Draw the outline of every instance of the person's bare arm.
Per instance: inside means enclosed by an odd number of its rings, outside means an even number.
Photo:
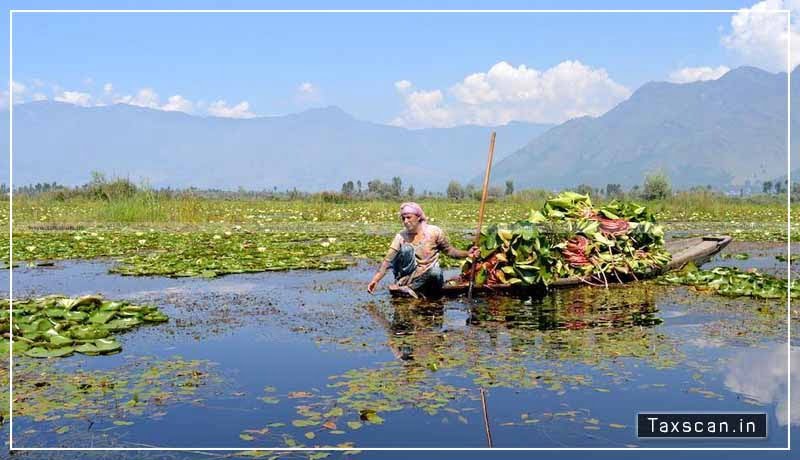
[[[391,263],[384,258],[379,268],[368,285],[367,290],[369,293],[373,293],[377,285],[382,279],[385,275]],[[397,252],[392,249],[389,253],[393,252],[396,254]]]
[[[479,254],[479,249],[474,246],[467,250],[461,250],[457,248],[452,245],[444,232],[439,235],[438,244],[441,251],[448,255],[449,257],[462,259],[469,257],[477,257]]]
[[[369,293],[373,293],[378,284],[386,274],[387,271],[399,251],[395,247],[394,241],[393,242],[379,268],[368,285],[367,290]]]

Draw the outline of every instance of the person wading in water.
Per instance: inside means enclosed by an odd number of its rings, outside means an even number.
[[[474,246],[469,250],[461,250],[452,246],[443,231],[437,226],[427,223],[427,217],[420,206],[413,202],[405,202],[400,207],[400,216],[405,229],[395,235],[386,256],[367,287],[368,293],[373,293],[380,280],[385,276],[387,270],[391,267],[395,276],[395,283],[390,288],[400,288],[413,297],[418,298],[420,294],[427,297],[438,296],[444,283],[443,274],[439,264],[439,254],[443,252],[450,257],[462,259],[469,257],[476,258],[480,253],[478,248]]]

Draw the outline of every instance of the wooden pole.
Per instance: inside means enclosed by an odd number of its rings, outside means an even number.
[[[480,388],[480,393],[483,412],[485,430],[487,438],[487,443],[489,448],[493,448],[493,443],[490,428],[489,422],[488,411],[485,394],[485,390],[482,388]]]
[[[483,187],[479,212],[478,224],[473,245],[478,246],[482,228],[486,201],[488,194],[489,181],[495,144],[496,132],[491,133],[490,141],[488,159],[483,183]],[[472,289],[474,284],[474,280],[476,272],[477,260],[473,260],[468,291],[468,299],[472,300]]]

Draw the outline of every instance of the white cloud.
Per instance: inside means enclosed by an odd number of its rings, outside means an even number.
[[[410,81],[406,80],[395,81],[394,85],[397,91],[402,92],[404,92],[413,86],[413,85]]]
[[[304,82],[299,85],[297,89],[301,94],[312,94],[316,92],[316,88],[315,87],[312,83],[308,82]]]
[[[750,64],[760,66],[773,71],[786,71],[787,61],[787,41],[790,33],[792,42],[791,69],[800,64],[800,43],[800,23],[798,17],[800,13],[800,0],[766,0],[755,4],[750,8],[741,9],[731,19],[731,30],[730,34],[723,36],[721,41],[724,46],[738,53]],[[768,10],[787,9],[791,11],[791,26],[787,28],[787,18],[785,13],[768,12]]]
[[[11,86],[11,90],[13,93],[14,103],[17,104],[23,102],[23,97],[27,90],[27,87],[23,84],[12,80]],[[8,109],[10,101],[9,91],[4,89],[0,91],[0,110],[4,110]]]
[[[165,111],[178,111],[188,113],[194,113],[194,103],[190,100],[180,95],[174,95],[169,97],[166,103],[161,104],[159,95],[151,88],[142,88],[134,95],[117,95],[113,97],[113,103],[119,103]],[[113,85],[107,82],[104,86],[104,93],[109,94],[113,89]]]
[[[135,96],[127,95],[114,97],[113,103],[120,103],[155,109],[160,109],[159,96],[152,88],[144,88],[139,90]]]
[[[232,107],[228,106],[226,100],[217,100],[208,106],[208,113],[213,116],[227,118],[252,118],[256,116],[255,114],[249,111],[249,104],[247,101],[243,101]]]
[[[395,83],[395,87],[403,97],[406,107],[402,114],[393,120],[393,124],[414,128],[425,127],[447,127],[461,124],[500,125],[513,121],[524,121],[546,123],[560,123],[572,118],[586,115],[599,116],[630,96],[630,90],[612,80],[604,69],[592,68],[577,61],[565,61],[543,72],[523,65],[516,67],[502,60],[487,71],[472,74],[447,89],[448,98],[441,90],[426,91],[413,89],[412,83],[404,79]]]
[[[416,127],[437,127],[452,126],[457,124],[456,115],[452,109],[443,105],[444,98],[443,93],[439,90],[431,91],[414,91],[405,95],[405,100],[406,108],[402,115],[391,122],[399,126]]]
[[[731,69],[722,65],[716,68],[708,67],[687,67],[672,72],[669,76],[669,80],[675,83],[686,83],[698,81],[715,80],[719,78]]]
[[[51,99],[84,107],[97,107],[113,104],[124,104],[164,111],[178,111],[193,114],[232,118],[251,118],[258,116],[250,110],[250,102],[242,101],[235,105],[229,106],[226,101],[221,99],[209,104],[203,100],[193,101],[179,94],[171,95],[163,104],[159,95],[153,88],[147,87],[139,89],[135,94],[122,94],[115,92],[115,86],[110,82],[103,83],[102,88],[87,92],[63,90],[61,86],[54,84],[50,85],[51,97],[44,91],[37,91],[33,94],[30,88],[42,87],[45,83],[40,80],[35,80],[30,87],[20,82],[12,82],[15,103],[23,102],[23,93],[30,100],[39,101]],[[318,88],[310,83],[304,83],[298,86],[298,91],[311,96],[318,94]],[[0,110],[7,109],[9,101],[9,92],[0,90]]]
[[[93,85],[94,81],[92,77],[86,77],[83,81],[84,85],[89,86]]]
[[[193,113],[193,103],[187,99],[180,95],[175,95],[168,98],[168,102],[160,108],[161,110],[168,111],[178,111],[188,113]]]
[[[27,89],[26,85],[16,81],[12,81],[11,87],[13,94],[14,98],[20,98],[26,93]]]
[[[767,349],[752,349],[741,352],[730,358],[724,382],[725,386],[732,391],[765,405],[775,405],[775,415],[779,426],[787,426],[787,406],[791,406],[791,425],[795,426],[800,425],[800,398],[793,397],[791,402],[787,401],[788,388],[787,383],[795,389],[800,382],[800,373],[794,371],[800,364],[800,348],[792,347],[788,357],[791,361],[790,365],[793,372],[788,376],[787,357],[787,348],[785,344],[773,346]],[[791,378],[791,382],[787,382],[787,377]]]
[[[85,107],[88,107],[92,105],[92,97],[90,94],[81,92],[73,91],[62,91],[59,95],[55,96],[54,100],[59,102],[63,102]]]
[[[317,104],[322,101],[322,95],[319,87],[310,82],[303,82],[296,87],[295,102],[301,106],[305,106]]]

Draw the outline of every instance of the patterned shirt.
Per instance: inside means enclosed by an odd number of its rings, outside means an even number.
[[[454,257],[458,257],[461,251],[452,246],[443,230],[437,226],[430,224],[421,224],[423,234],[422,238],[417,244],[412,243],[415,234],[409,234],[406,229],[396,234],[390,245],[390,248],[383,262],[387,267],[395,257],[404,243],[409,243],[414,247],[417,266],[416,270],[410,277],[411,280],[423,274],[433,267],[438,265],[440,251]]]

